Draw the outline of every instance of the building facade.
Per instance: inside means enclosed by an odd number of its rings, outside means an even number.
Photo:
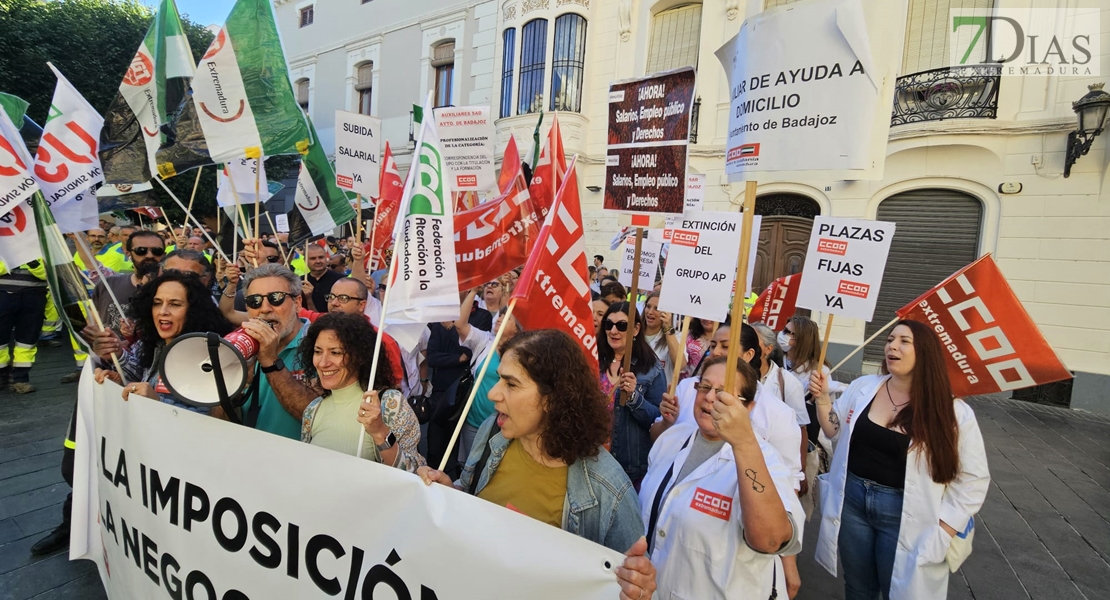
[[[897,227],[873,323],[836,319],[829,356],[835,362],[892,318],[894,311],[980,255],[992,253],[1020,300],[1075,378],[1072,383],[1035,391],[1050,401],[1110,414],[1110,169],[1106,135],[1101,135],[1063,178],[1067,135],[1077,127],[1071,104],[1104,77],[1002,77],[990,67],[951,67],[948,59],[946,22],[949,8],[1029,7],[1010,0],[908,0],[906,45],[894,103],[884,176],[880,181],[759,181],[756,210],[763,218],[754,287],[802,269],[813,218],[818,214],[896,221]],[[737,32],[746,16],[792,0],[497,0],[482,2],[276,0],[294,80],[306,80],[307,103],[327,144],[335,109],[357,110],[364,81],[370,81],[369,110],[383,119],[383,132],[407,166],[409,108],[442,80],[440,43],[455,43],[450,104],[489,104],[495,114],[499,151],[513,135],[522,151],[529,148],[539,111],[558,111],[566,153],[578,155],[588,250],[618,260],[608,243],[620,226],[618,216],[601,210],[602,194],[585,188],[604,185],[609,83],[684,66],[697,68],[696,108],[689,167],[707,175],[706,210],[738,210],[745,186],[729,182],[723,171],[729,101],[727,76],[713,53]],[[880,341],[847,363],[846,371],[865,372],[882,359]],[[1101,61],[1110,66],[1110,8],[1101,8]],[[1069,8],[1064,0],[1033,0],[1041,8]],[[301,27],[306,6],[314,6],[314,23]],[[365,78],[359,68],[374,64]]]

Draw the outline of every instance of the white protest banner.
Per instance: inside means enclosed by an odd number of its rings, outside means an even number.
[[[273,214],[274,222],[274,226],[277,232],[284,233],[289,233],[289,223],[287,214],[281,213]]]
[[[845,218],[819,216],[815,218],[796,304],[800,307],[868,321],[872,319],[892,239],[895,232],[895,223]]]
[[[361,195],[365,198],[377,198],[380,193],[380,165],[382,145],[380,132],[381,120],[375,117],[337,110],[335,132],[336,147],[335,160],[336,184],[339,188],[352,191]]]
[[[645,240],[641,240],[640,274],[638,284],[639,290],[649,292],[653,291],[657,271],[662,250],[662,243]],[[635,262],[635,235],[626,238],[623,248],[621,270],[617,281],[629,289],[632,284],[633,266]]]
[[[724,321],[728,313],[733,287],[741,237],[742,213],[722,212],[702,212],[689,214],[675,220],[675,229],[670,230],[670,247],[658,305],[660,311],[719,321]]]
[[[273,196],[269,191],[264,161],[260,164],[257,159],[249,158],[230,159],[223,168],[217,171],[217,203],[221,206],[235,206],[235,199],[237,195],[240,204],[246,205],[255,203],[255,194],[256,176],[258,180],[260,202],[265,202]]]
[[[703,207],[706,181],[706,175],[698,173],[687,173],[686,184],[685,208],[684,213],[697,212],[703,211]]]
[[[729,76],[730,104],[726,161],[726,171],[732,181],[772,178],[787,180],[800,177],[860,180],[882,178],[895,82],[901,64],[906,3],[881,0],[812,0],[762,11],[745,20],[738,34],[715,53]],[[805,40],[805,43],[787,43],[783,40]]]
[[[90,188],[75,195],[64,197],[56,203],[47,203],[54,217],[60,232],[64,234],[82,232],[99,227],[99,209],[95,192]]]
[[[276,598],[389,598],[430,600],[455,598],[616,599],[620,590],[611,568],[624,562],[618,553],[515,512],[442,485],[427,486],[416,476],[387,466],[222,421],[133,395],[130,402],[120,402],[121,387],[112,383],[96,384],[88,364],[80,382],[70,558],[95,560],[109,599],[177,597],[236,600]]]
[[[450,176],[445,178],[451,191],[455,192],[474,191],[482,192],[493,189],[497,183],[494,161],[493,129],[490,117],[490,108],[486,106],[441,107],[433,110],[434,117],[440,140],[443,158]]]

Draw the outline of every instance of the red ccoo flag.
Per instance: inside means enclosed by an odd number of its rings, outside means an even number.
[[[372,235],[373,247],[367,244],[367,268],[370,272],[387,267],[384,259],[385,251],[392,246],[392,234],[399,210],[403,192],[404,183],[400,175],[387,140],[385,148],[380,179],[380,196],[376,204]]]
[[[526,330],[557,329],[567,333],[577,340],[596,372],[598,361],[590,292],[586,278],[587,262],[580,202],[575,166],[573,159],[562,184],[540,231],[539,236],[512,297],[518,301],[514,314]]]
[[[519,171],[521,170],[522,163],[515,140],[515,136],[510,135],[510,139],[506,146],[503,157],[499,175],[498,188],[501,194],[505,194],[511,189]]]
[[[525,263],[532,252],[539,235],[541,220],[531,201],[522,173],[518,167],[514,185],[509,185],[509,191],[498,197],[469,210],[454,213],[455,253],[460,291],[468,290],[489,281]]]
[[[749,323],[762,322],[775,331],[780,331],[785,327],[786,321],[796,312],[796,302],[801,281],[801,274],[792,274],[777,279],[771,282],[757,299],[747,318]]]
[[[544,144],[541,148],[539,159],[533,169],[533,174],[529,189],[535,206],[542,216],[546,216],[548,210],[553,204],[556,189],[561,189],[568,170],[561,137],[561,133],[556,113]]]
[[[131,211],[148,216],[150,219],[155,220],[162,218],[163,214],[162,210],[158,207],[150,206],[143,206],[130,209]]]
[[[897,312],[898,317],[928,324],[938,335],[945,350],[945,359],[953,393],[958,396],[986,394],[1038,385],[1071,378],[1071,374],[1063,365],[1027,313],[993,260],[988,254],[960,270]]]

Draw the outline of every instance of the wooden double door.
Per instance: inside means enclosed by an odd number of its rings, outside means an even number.
[[[788,275],[802,272],[805,262],[813,222],[812,218],[793,216],[765,215],[762,219],[752,285],[754,293],[759,294],[775,279]]]

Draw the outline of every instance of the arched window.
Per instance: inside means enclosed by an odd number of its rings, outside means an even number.
[[[651,35],[645,72],[649,74],[667,71],[687,66],[697,67],[700,42],[700,28],[702,13],[702,4],[689,4],[660,12],[653,17]]]
[[[434,48],[431,64],[435,71],[435,108],[452,105],[455,41],[449,41],[438,45]]]
[[[373,73],[374,65],[372,61],[358,65],[357,70],[357,79],[355,85],[355,89],[358,94],[358,113],[370,116],[372,107],[371,103],[373,80]]]
[[[586,19],[577,14],[567,13],[556,18],[552,70],[550,110],[580,112],[584,69],[584,59],[586,44]]]
[[[517,107],[517,114],[523,114],[537,112],[544,110],[542,102],[546,53],[546,39],[547,19],[536,19],[526,23],[522,29],[522,38],[520,68],[520,78]]]
[[[499,117],[504,118],[512,115],[512,98],[516,29],[514,28],[507,28],[503,33],[503,65],[500,98],[500,106]]]
[[[309,106],[309,80],[306,78],[296,81],[295,90],[296,102],[300,105],[303,110],[307,111]]]

